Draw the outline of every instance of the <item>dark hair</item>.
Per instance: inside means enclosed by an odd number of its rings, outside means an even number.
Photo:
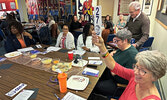
[[[11,30],[11,26],[15,27],[19,32],[21,34],[24,30],[24,28],[21,23],[16,21],[12,21],[9,25],[9,29]]]
[[[110,34],[113,34],[114,31],[113,26],[111,22],[106,22],[105,25],[106,23],[106,28],[104,29],[110,29]]]
[[[67,26],[68,28],[69,30],[69,28],[68,24],[63,24],[61,27],[62,30],[64,26]]]
[[[7,13],[6,20],[9,24],[11,21],[15,21],[15,20],[12,15]]]
[[[89,33],[89,31],[92,24],[94,27],[94,24],[90,23],[88,23],[84,26],[83,31],[83,43],[86,44],[86,39]]]
[[[105,23],[107,20],[106,18],[109,16],[109,22],[111,19],[109,15],[107,15],[105,17],[105,21],[104,19]]]
[[[75,15],[73,15],[72,18],[72,22],[74,22],[74,16],[78,17]]]
[[[44,17],[40,16],[39,17],[39,18],[41,21],[45,21]]]

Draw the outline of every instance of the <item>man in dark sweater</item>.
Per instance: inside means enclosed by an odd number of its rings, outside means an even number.
[[[132,34],[132,38],[134,38],[136,43],[132,45],[135,47],[136,47],[138,50],[140,46],[147,40],[149,36],[150,22],[149,18],[144,14],[146,13],[141,12],[141,7],[139,2],[135,1],[133,3],[132,1],[129,5],[129,11],[130,15],[127,20],[127,23],[125,27],[130,31],[131,31]]]

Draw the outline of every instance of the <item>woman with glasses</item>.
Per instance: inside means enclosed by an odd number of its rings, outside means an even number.
[[[113,42],[117,45],[118,49],[117,50],[110,53],[111,56],[113,56],[114,60],[119,64],[125,67],[125,68],[129,68],[132,69],[132,66],[135,62],[136,64],[135,57],[138,52],[137,49],[133,46],[132,46],[130,42],[132,37],[132,36],[131,32],[126,29],[123,29],[117,32],[115,38],[114,36]],[[114,94],[117,87],[117,83],[122,84],[126,84],[127,86],[128,82],[128,81],[122,78],[117,75],[116,75],[113,73],[111,73],[109,68],[106,68],[97,84],[96,83],[96,88],[95,86],[94,92],[98,93],[103,95],[110,96]]]
[[[161,100],[160,95],[155,85],[154,86],[154,81],[156,81],[160,78],[165,75],[166,71],[167,64],[167,60],[165,56],[159,52],[157,51],[144,51],[137,54],[135,58],[136,58],[137,63],[134,66],[134,70],[123,67],[115,61],[111,55],[109,55],[109,53],[105,46],[103,39],[95,34],[93,34],[93,43],[98,46],[107,66],[110,70],[112,72],[113,72],[123,78],[128,80],[129,82],[125,90],[119,99],[120,100]]]
[[[15,51],[18,49],[24,48],[30,46],[30,45],[34,45],[35,44],[35,40],[29,37],[29,35],[28,37],[29,33],[25,33],[28,35],[26,36],[24,35],[25,31],[24,33],[24,29],[21,23],[16,21],[14,21],[9,24],[9,28],[11,33],[12,34],[8,35],[7,40],[5,42],[5,48],[6,52],[10,52]]]
[[[77,49],[80,50],[84,50],[90,52],[99,52],[99,48],[95,45],[92,43],[92,34],[94,31],[94,25],[92,23],[88,23],[84,26],[83,30],[83,34],[79,35],[77,42]]]
[[[63,24],[62,28],[63,32],[62,32],[58,35],[57,42],[55,46],[58,47],[69,49],[74,49],[74,47],[75,49],[74,38],[71,32],[69,32],[69,28],[67,24]]]

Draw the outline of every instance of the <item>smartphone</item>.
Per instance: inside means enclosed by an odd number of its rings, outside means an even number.
[[[87,65],[87,67],[94,68],[96,69],[97,67],[97,65]]]

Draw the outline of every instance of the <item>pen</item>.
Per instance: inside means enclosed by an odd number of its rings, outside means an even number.
[[[62,100],[55,94],[57,93],[54,94],[58,100]]]

